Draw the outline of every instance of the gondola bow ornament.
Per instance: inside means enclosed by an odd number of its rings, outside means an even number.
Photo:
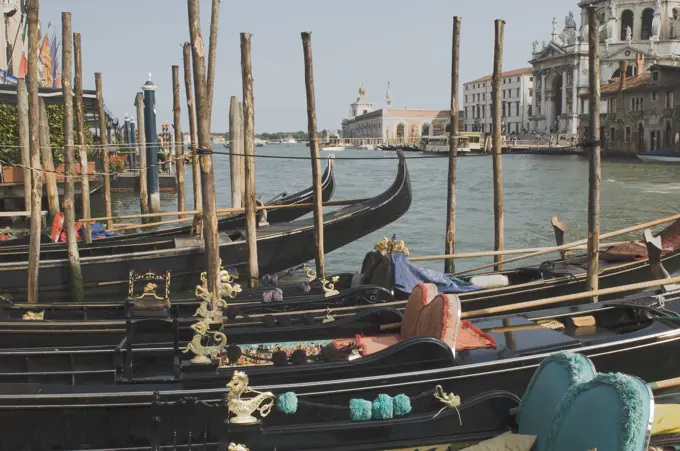
[[[273,393],[269,392],[259,392],[249,387],[249,380],[247,374],[241,371],[235,371],[230,382],[226,385],[230,390],[227,396],[227,401],[228,411],[236,416],[229,419],[229,422],[233,424],[256,424],[259,420],[252,415],[257,410],[264,419],[270,413],[275,404],[275,399]],[[253,393],[257,396],[246,399],[242,398],[243,395]]]

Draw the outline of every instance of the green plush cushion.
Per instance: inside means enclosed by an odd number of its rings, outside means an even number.
[[[569,451],[594,449],[612,451],[642,451],[647,449],[648,441],[648,432],[653,413],[653,400],[650,390],[644,382],[637,378],[622,374],[600,374],[591,381],[572,387],[556,410],[547,444],[549,451]]]
[[[574,385],[589,381],[597,374],[590,360],[585,355],[569,352],[560,352],[552,355],[543,360],[533,376],[517,412],[518,432],[522,434],[535,435],[537,438],[534,451],[546,451],[546,444],[551,425],[551,421],[555,410],[568,390]]]

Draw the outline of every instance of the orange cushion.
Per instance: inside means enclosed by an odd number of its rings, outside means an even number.
[[[433,284],[417,284],[410,295],[405,310],[401,328],[401,338],[409,338],[417,335],[416,330],[417,322],[423,308],[430,303],[437,294],[437,287]]]
[[[439,294],[426,306],[422,310],[416,328],[416,336],[424,336],[437,338],[443,341],[453,349],[455,345],[455,341],[460,321],[460,302],[455,295],[443,294]]]
[[[495,339],[473,325],[468,320],[462,320],[456,339],[456,350],[462,351],[463,350],[467,350],[487,348],[496,348],[496,343]]]
[[[401,341],[401,337],[396,334],[377,336],[356,336],[356,342],[360,349],[363,356],[366,356],[383,350]]]

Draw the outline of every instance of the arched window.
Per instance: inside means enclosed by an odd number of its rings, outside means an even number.
[[[430,136],[430,125],[427,123],[426,123],[422,125],[421,136]]]
[[[398,124],[396,130],[396,134],[397,138],[403,138],[405,135],[405,128],[403,124]]]
[[[654,17],[654,10],[650,8],[646,8],[642,14],[641,40],[648,40],[652,35],[652,25]]]
[[[625,42],[627,29],[629,26],[632,32],[634,25],[634,13],[630,10],[624,10],[621,15],[621,19],[620,23],[621,27],[620,40]],[[651,31],[651,26],[650,29]]]

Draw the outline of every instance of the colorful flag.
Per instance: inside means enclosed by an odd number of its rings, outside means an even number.
[[[51,73],[51,69],[50,48],[49,39],[46,33],[40,52],[40,60],[42,61],[44,69],[43,74],[43,86],[48,87],[52,87]]]
[[[52,83],[48,85],[54,88],[60,87],[56,85],[58,62],[58,47],[56,37],[56,33],[53,37],[50,47],[51,74],[50,72]]]
[[[18,74],[18,78],[25,78],[27,74],[28,68],[28,63],[25,51],[22,51],[21,60],[19,69]]]

